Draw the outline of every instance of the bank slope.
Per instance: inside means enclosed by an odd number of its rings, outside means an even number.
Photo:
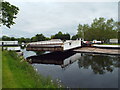
[[[38,73],[34,71],[33,67],[31,65],[24,61],[21,62],[22,59],[19,57],[18,57],[16,53],[11,51],[3,51],[2,56],[2,79],[3,79],[2,83],[2,87],[5,88],[56,88],[59,86],[56,84],[51,82],[50,78],[46,78],[40,75],[38,75]]]

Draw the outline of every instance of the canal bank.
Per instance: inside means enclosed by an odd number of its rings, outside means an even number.
[[[22,59],[24,59],[24,58],[17,55],[18,54],[12,51],[10,51],[4,50],[2,53],[2,79],[3,79],[2,84],[2,88],[58,88],[59,86],[54,82],[52,81],[51,83],[51,80],[48,76],[47,78],[37,73],[32,66]]]
[[[120,55],[120,49],[116,49],[106,48],[101,47],[103,48],[99,47],[81,47],[83,48],[78,48],[73,50],[73,51],[85,53],[91,53],[98,54],[102,54],[115,55]]]
[[[39,74],[46,77],[49,76],[54,80],[58,81],[58,80],[66,86],[64,87],[77,88],[117,88],[118,86],[118,72],[119,64],[118,66],[119,58],[114,55],[99,54],[85,53],[71,51],[59,52],[48,53],[40,55],[37,55],[36,52],[30,51],[26,51],[26,49],[24,49],[22,50],[24,58],[29,58],[34,62],[29,66],[33,66],[36,69]],[[66,55],[67,53],[67,57]]]
[[[98,54],[102,54],[115,55],[120,55],[120,45],[106,45],[96,44],[92,44],[89,46],[83,46],[79,48],[74,49],[73,51],[85,53],[91,53]]]

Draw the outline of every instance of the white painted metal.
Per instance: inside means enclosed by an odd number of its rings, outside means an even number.
[[[78,47],[82,46],[81,45],[81,39],[79,40],[71,40],[64,42],[63,46],[63,50],[67,50],[72,49]]]
[[[19,47],[3,47],[3,49],[15,51],[21,50],[21,48]]]
[[[5,45],[18,45],[18,41],[0,41],[0,45],[2,45],[3,42],[4,44]]]
[[[77,60],[81,58],[81,53],[76,53],[76,54],[64,60],[64,63],[60,66],[64,68],[65,67],[69,65]]]
[[[42,46],[47,47],[52,47],[59,46],[63,47],[63,50],[67,50],[72,49],[78,47],[82,46],[81,45],[81,39],[79,40],[66,40],[64,43],[62,40],[58,39],[51,39],[53,40],[46,41],[42,41],[29,43],[28,42],[27,47],[29,45],[33,46],[31,45],[35,46],[39,46],[40,48],[40,46],[44,47]]]
[[[29,43],[27,43],[31,45],[34,44],[40,44],[40,45],[44,44],[48,45],[46,44],[50,45],[48,44],[63,44],[63,41],[59,39],[51,39],[53,40],[43,41],[35,42]]]

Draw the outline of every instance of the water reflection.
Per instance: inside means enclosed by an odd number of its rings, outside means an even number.
[[[35,52],[37,56],[47,53],[44,51],[32,51]]]
[[[69,64],[73,63],[73,59],[70,58],[71,56],[75,54],[75,52],[71,51],[67,51],[63,52],[53,52],[40,55],[36,56],[35,54],[35,56],[31,56],[25,59],[29,60],[27,61],[29,62],[33,64],[33,63],[46,64],[50,64],[59,65],[63,68],[69,65]]]
[[[96,54],[83,54],[81,58],[79,59],[78,64],[79,68],[82,69],[82,68],[86,69],[91,68],[95,74],[103,74],[107,72],[111,72],[115,69],[113,68],[120,67],[119,61],[120,62],[119,56],[114,56],[110,55],[112,56],[106,55],[101,55],[103,56]]]
[[[40,56],[34,55],[35,56],[31,55],[30,57],[27,57],[27,60],[30,60],[33,64],[34,68],[36,68],[39,73],[45,76],[50,76],[54,79],[56,80],[57,78],[61,80],[62,83],[66,86],[73,88],[117,88],[118,86],[118,69],[120,66],[119,62],[120,62],[119,56],[109,55],[98,54],[82,53],[78,53],[70,51],[66,52],[55,52],[39,55]]]
[[[102,56],[98,54],[91,54],[85,53],[87,54],[83,53],[76,53],[72,51],[67,51],[65,52],[53,52],[40,55],[36,56],[35,54],[35,56],[31,56],[27,58],[27,61],[33,64],[33,63],[44,64],[49,64],[60,65],[62,69],[63,68],[64,68],[69,65],[78,60],[78,67],[81,69],[92,69],[92,71],[96,74],[103,74],[107,72],[111,72],[115,69],[113,68],[120,67],[119,61],[120,62],[119,56],[115,56],[103,55]]]

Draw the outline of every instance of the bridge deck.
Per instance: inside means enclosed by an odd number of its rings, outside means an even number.
[[[27,44],[26,50],[31,51],[62,51],[72,49],[78,47],[82,46],[81,45],[81,41],[79,40],[68,40],[65,42],[64,42],[59,39],[56,39],[47,41],[34,42]]]

